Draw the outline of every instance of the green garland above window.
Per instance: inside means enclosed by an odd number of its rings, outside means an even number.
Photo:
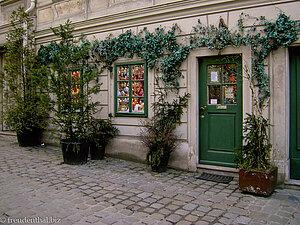
[[[117,37],[108,37],[107,39],[100,41],[95,41],[93,45],[93,51],[95,56],[104,64],[103,67],[112,71],[112,64],[120,57],[126,57],[131,58],[135,55],[147,61],[147,63],[150,70],[155,67],[160,69],[163,74],[162,79],[167,88],[179,90],[179,84],[178,80],[182,75],[180,68],[181,64],[187,57],[190,51],[190,46],[184,46],[177,43],[177,38],[175,33],[178,28],[175,24],[169,31],[165,32],[163,28],[157,28],[153,33],[149,32],[146,28],[136,35],[129,30]]]

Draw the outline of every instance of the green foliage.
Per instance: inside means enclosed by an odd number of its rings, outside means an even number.
[[[235,161],[238,168],[243,168],[249,170],[253,170],[266,171],[271,169],[270,158],[270,154],[272,146],[270,143],[268,135],[268,130],[269,124],[267,120],[262,116],[257,116],[253,114],[247,114],[247,117],[244,122],[244,134],[243,138],[245,142],[245,145],[241,146],[241,148],[236,151],[236,156]]]
[[[49,109],[49,97],[45,92],[47,81],[47,76],[39,65],[35,54],[34,31],[32,30],[33,24],[27,13],[25,13],[23,8],[19,7],[17,11],[13,11],[10,18],[10,22],[11,28],[7,36],[5,52],[6,61],[4,67],[5,74],[1,74],[0,80],[4,98],[2,103],[5,107],[5,113],[2,115],[6,125],[10,128],[14,130],[19,134],[37,129],[44,130],[47,126],[47,121]]]
[[[115,137],[118,133],[118,129],[112,125],[111,121],[109,120],[98,119],[92,118],[89,125],[88,131],[90,135],[89,136],[90,142],[95,143],[98,148],[98,146],[102,146],[104,147],[108,144],[111,139]]]
[[[187,107],[189,94],[181,96],[178,93],[180,87],[178,81],[182,76],[180,68],[183,62],[187,57],[190,51],[190,46],[182,46],[177,43],[176,31],[179,29],[175,24],[170,30],[166,31],[162,28],[157,28],[153,33],[149,32],[146,28],[136,35],[132,34],[130,30],[116,37],[110,37],[105,40],[93,42],[93,53],[103,65],[103,67],[112,70],[112,64],[120,57],[124,57],[133,58],[135,55],[145,60],[150,70],[154,68],[162,72],[162,75],[156,79],[156,92],[154,93],[156,101],[151,105],[155,116],[143,123],[144,129],[141,135],[143,143],[147,146],[149,150],[146,157],[147,162],[153,166],[159,166],[162,156],[169,155],[177,147],[177,138],[174,132],[178,124],[181,124],[181,117],[183,113],[183,109]],[[168,101],[168,93],[174,90],[177,94],[173,101]]]
[[[135,35],[129,30],[117,37],[108,37],[107,39],[100,41],[95,41],[93,45],[93,53],[103,65],[103,68],[108,68],[111,72],[113,68],[111,64],[120,57],[134,58],[134,55],[146,60],[149,69],[158,68],[163,74],[162,80],[168,88],[178,90],[179,86],[178,80],[182,75],[180,68],[181,64],[187,57],[190,50],[190,46],[182,46],[177,43],[177,38],[175,33],[178,28],[175,24],[169,31],[165,32],[163,28],[157,28],[153,33],[149,32],[146,28],[136,35]]]
[[[265,17],[255,18],[258,23],[246,29],[243,24],[245,19],[249,17],[249,16],[242,13],[241,17],[238,21],[239,30],[232,31],[228,29],[221,19],[219,27],[216,27],[212,25],[208,26],[204,26],[199,20],[198,25],[194,27],[195,34],[190,37],[191,48],[193,49],[201,47],[206,47],[212,50],[216,50],[220,51],[230,46],[238,47],[244,45],[250,45],[252,50],[252,75],[250,75],[256,79],[256,85],[259,89],[258,95],[260,103],[270,96],[269,83],[269,76],[265,73],[264,66],[264,60],[267,58],[271,51],[275,50],[281,47],[286,47],[298,39],[297,35],[299,31],[298,26],[300,24],[292,20],[284,14],[280,12],[278,19],[274,22],[265,20]],[[261,25],[265,29],[258,29]]]
[[[92,115],[96,113],[100,102],[92,102],[92,95],[99,93],[101,84],[98,82],[98,71],[96,62],[91,59],[91,43],[82,37],[77,40],[73,34],[73,28],[69,19],[64,25],[60,25],[59,28],[52,28],[53,33],[60,38],[60,42],[52,42],[46,46],[41,46],[38,53],[39,59],[42,65],[48,69],[48,73],[50,77],[49,90],[53,97],[52,99],[53,109],[55,113],[55,117],[53,119],[54,123],[58,125],[64,138],[70,141],[85,141],[88,137],[87,128]],[[71,94],[74,88],[80,89],[79,94]]]
[[[177,147],[177,143],[178,138],[175,132],[176,127],[181,124],[181,118],[184,112],[183,110],[188,106],[188,101],[190,94],[185,94],[182,96],[177,96],[171,103],[166,99],[168,99],[169,89],[160,87],[154,92],[155,102],[151,105],[155,116],[142,123],[144,127],[143,131],[141,133],[141,138],[143,143],[147,146],[149,150],[147,154],[146,160],[152,167],[160,164],[162,157],[169,156],[172,151]],[[156,82],[159,87],[159,78],[157,78]]]

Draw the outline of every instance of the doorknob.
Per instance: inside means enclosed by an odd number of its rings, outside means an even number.
[[[201,106],[200,108],[201,118],[202,118],[206,117],[204,115],[204,110],[208,107],[206,106]]]

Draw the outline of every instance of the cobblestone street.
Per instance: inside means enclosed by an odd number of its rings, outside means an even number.
[[[16,224],[24,222],[28,224],[117,224],[124,225],[141,224],[261,224],[300,224],[300,191],[285,189],[276,189],[272,196],[267,198],[254,196],[241,193],[238,189],[236,177],[229,185],[201,180],[195,178],[198,174],[170,169],[165,173],[158,174],[151,172],[146,165],[110,158],[100,161],[89,161],[84,165],[75,166],[62,164],[62,154],[60,148],[52,146],[28,148],[19,148],[15,137],[5,136],[0,136],[0,224]]]

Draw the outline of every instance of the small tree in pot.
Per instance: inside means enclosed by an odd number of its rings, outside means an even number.
[[[47,81],[47,76],[36,60],[35,49],[33,25],[29,15],[25,13],[23,7],[19,7],[17,11],[13,11],[11,15],[11,28],[7,36],[5,57],[6,59],[4,69],[5,73],[1,74],[0,80],[4,97],[2,103],[4,106],[3,118],[7,127],[15,131],[16,131],[18,140],[20,146],[33,146],[41,143],[41,135],[43,130],[46,129],[49,109],[49,96],[43,91],[46,89]]]
[[[90,119],[95,112],[96,114],[99,102],[92,102],[92,95],[99,93],[101,84],[98,81],[98,72],[96,63],[91,60],[90,51],[90,47],[91,43],[82,37],[78,41],[73,34],[73,28],[69,19],[64,25],[60,25],[59,28],[51,28],[54,34],[60,38],[60,42],[52,42],[47,46],[42,46],[39,51],[40,61],[49,68],[50,83],[49,87],[49,91],[52,95],[53,108],[55,115],[53,118],[54,123],[59,127],[61,134],[61,140],[64,162],[71,164],[81,164],[87,161],[89,147],[88,140],[88,127]]]
[[[253,114],[247,114],[247,117],[245,118],[243,132],[244,145],[236,150],[236,154],[235,161],[239,170],[239,186],[242,191],[268,196],[273,192],[277,184],[277,167],[273,166],[270,161],[270,155],[272,148],[268,134],[270,125],[263,115],[263,110],[265,107],[265,99],[259,101],[257,96],[259,96],[255,91],[255,79],[249,74],[247,66],[245,70],[246,71],[247,77],[250,83],[250,88],[252,92],[254,106],[253,107]]]
[[[173,150],[176,149],[178,142],[177,143],[178,138],[175,132],[176,127],[181,124],[181,118],[183,114],[183,109],[188,106],[188,99],[191,94],[185,94],[182,96],[177,96],[172,102],[168,101],[168,94],[170,90],[167,87],[163,88],[159,88],[159,78],[157,78],[156,83],[158,87],[156,90],[155,95],[156,101],[152,104],[152,108],[154,112],[154,116],[150,119],[141,123],[144,127],[141,133],[141,140],[148,148],[146,159],[147,164],[151,165],[152,171],[157,172],[162,172],[166,171],[170,155]]]

